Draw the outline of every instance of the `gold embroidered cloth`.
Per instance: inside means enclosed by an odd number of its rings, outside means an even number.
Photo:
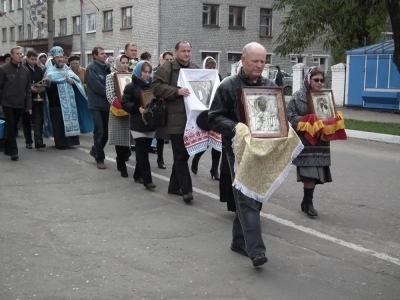
[[[304,146],[294,130],[289,126],[288,137],[280,138],[252,138],[248,127],[242,123],[238,123],[236,127],[236,134],[233,140],[233,148],[235,155],[235,178],[233,186],[249,197],[260,202],[266,202],[271,196],[276,189],[283,181],[290,170],[292,164],[292,160],[299,155]]]

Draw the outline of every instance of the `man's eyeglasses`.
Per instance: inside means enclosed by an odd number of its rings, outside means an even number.
[[[311,79],[315,82],[318,83],[319,82],[324,83],[324,79],[320,79],[319,78],[315,79]]]

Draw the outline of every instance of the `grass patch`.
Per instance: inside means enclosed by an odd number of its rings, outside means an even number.
[[[348,129],[371,132],[400,136],[400,123],[386,123],[371,121],[365,121],[350,119],[345,119],[345,128]]]

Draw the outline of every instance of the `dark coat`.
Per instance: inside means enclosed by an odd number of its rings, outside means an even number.
[[[7,107],[16,108],[24,108],[27,110],[32,110],[31,95],[31,84],[30,73],[28,69],[24,66],[20,64],[18,65],[11,62],[0,67],[0,105]]]
[[[293,164],[299,167],[316,167],[331,166],[330,143],[320,140],[317,141],[316,145],[312,146],[307,140],[302,132],[297,132],[297,133],[303,144],[304,148],[300,154],[293,160]],[[301,89],[293,94],[292,98],[287,106],[287,111],[288,119],[293,128],[296,129],[301,118],[301,117],[309,114],[306,95],[308,90],[304,84]]]
[[[183,95],[182,97],[178,95],[178,90],[177,83],[181,67],[177,61],[172,62],[166,62],[155,72],[153,81],[151,87],[154,96],[158,98],[162,98],[166,101],[168,113],[167,117],[166,130],[166,134],[183,134],[186,126],[187,119]],[[188,66],[189,69],[198,69],[198,66],[190,62]]]
[[[216,132],[222,134],[222,143],[228,153],[233,155],[232,150],[232,139],[235,134],[234,130],[237,124],[240,120],[239,107],[238,108],[237,90],[245,86],[268,86],[272,87],[276,86],[273,82],[263,77],[259,77],[256,84],[249,80],[241,70],[238,74],[225,78],[221,83],[217,89],[208,114],[208,123],[211,129]]]
[[[122,98],[121,104],[123,109],[130,114],[130,130],[143,133],[148,132],[153,132],[154,130],[153,128],[145,124],[142,119],[142,115],[139,110],[141,106],[140,97],[140,92],[143,90],[150,90],[150,83],[147,84],[145,83],[135,76],[132,77],[132,82],[125,86]]]
[[[27,62],[25,65],[28,70],[29,70],[30,74],[31,84],[40,82],[43,78],[44,73],[43,69],[36,65],[32,69]],[[37,97],[37,93],[33,93],[32,91],[32,99],[38,98]],[[41,93],[41,97],[44,98],[44,93],[45,92]]]
[[[89,109],[107,111],[110,109],[110,105],[107,99],[106,94],[106,77],[109,73],[107,65],[103,64],[93,61],[87,66],[86,73],[87,95],[88,101],[88,105]]]

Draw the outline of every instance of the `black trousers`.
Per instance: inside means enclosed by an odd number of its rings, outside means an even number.
[[[237,211],[233,222],[232,235],[233,237],[232,244],[237,247],[246,249],[248,256],[252,259],[259,254],[263,253],[265,254],[266,249],[262,238],[261,227],[260,212],[262,204],[255,200],[246,196],[236,188],[233,188],[233,193]],[[227,158],[230,169],[233,183],[234,177],[234,156],[230,153],[226,153]]]
[[[153,138],[149,138],[144,137],[142,138],[135,138],[136,145],[135,149],[136,157],[136,162],[135,171],[133,177],[136,181],[141,177],[145,186],[152,183],[151,169],[149,159],[149,155],[152,139]]]
[[[43,114],[44,116],[43,102],[33,101],[32,104],[32,116],[27,112],[23,112],[22,117],[22,122],[24,135],[26,144],[31,144],[35,142],[35,144],[40,145],[43,143],[43,125],[44,119]],[[32,137],[32,133],[31,122],[33,123],[34,137],[34,141],[33,141]]]
[[[18,154],[18,149],[16,139],[16,135],[18,123],[20,119],[23,109],[21,108],[15,108],[3,106],[3,110],[5,117],[5,135],[4,133],[6,140],[5,145],[5,149],[4,153],[7,155],[14,155]]]
[[[157,139],[157,163],[164,163],[163,153],[164,149],[164,143],[165,145],[164,139]]]
[[[174,163],[173,161],[172,172],[170,178],[168,191],[175,191],[181,189],[184,195],[193,191],[191,178],[188,165],[189,155],[184,144],[183,134],[171,134],[170,137],[172,147],[173,157]]]

